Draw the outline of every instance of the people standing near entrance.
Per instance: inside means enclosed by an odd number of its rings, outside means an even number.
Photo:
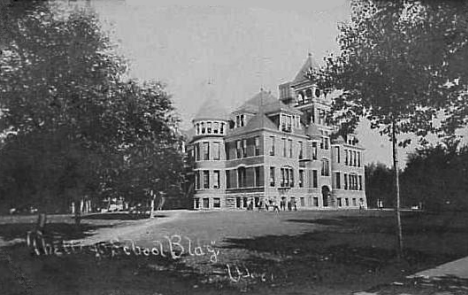
[[[284,197],[283,197],[280,202],[280,209],[284,211],[286,210],[286,203],[284,199]]]
[[[292,206],[294,211],[297,211],[297,203],[295,199],[293,200],[292,201]]]
[[[292,207],[291,205],[291,201],[288,201],[287,203],[288,211],[291,211]]]
[[[271,205],[271,200],[265,200],[265,210],[268,211],[269,209],[269,202]]]

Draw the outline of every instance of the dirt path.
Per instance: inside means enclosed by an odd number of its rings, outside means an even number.
[[[123,225],[115,227],[110,227],[100,228],[90,232],[91,235],[87,237],[82,239],[73,240],[70,242],[78,243],[84,246],[86,246],[101,242],[113,241],[120,240],[129,239],[133,239],[141,233],[146,232],[149,228],[169,222],[176,220],[183,214],[187,212],[184,211],[164,211],[164,217],[160,217],[152,219],[145,219],[127,222]]]

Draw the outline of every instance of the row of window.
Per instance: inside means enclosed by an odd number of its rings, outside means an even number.
[[[218,170],[211,171],[209,170],[197,170],[199,171],[195,171],[195,185],[196,189],[208,189],[212,188],[215,189],[219,189],[220,187],[220,171]]]
[[[212,207],[210,207],[210,198],[205,198],[201,199],[202,203],[200,205],[200,199],[196,198],[194,200],[194,207],[195,209],[206,208],[206,209],[211,208],[221,208],[221,199],[219,198],[213,198]]]
[[[209,134],[217,134],[224,135],[226,130],[226,123],[217,121],[207,121],[205,122],[199,122],[195,124],[196,130],[196,135]]]
[[[210,154],[210,142],[203,142],[201,143],[195,144],[195,159],[196,161],[205,160],[220,160],[221,158],[220,152],[221,150],[221,143],[219,142],[213,142],[211,143],[212,151]]]
[[[361,152],[359,151],[357,151],[345,149],[345,165],[350,166],[361,167]]]
[[[343,173],[343,189],[348,190],[363,190],[362,183],[362,175],[350,174]],[[340,172],[336,172],[335,174],[333,186],[337,189],[341,189],[342,188],[341,183],[341,174]]]
[[[196,161],[205,160],[221,160],[221,142],[203,142],[195,145],[195,157]],[[344,152],[345,159],[344,160],[345,165],[350,166],[361,167],[361,152],[345,149]],[[244,139],[235,141],[236,147],[236,159],[244,158],[248,156],[247,150],[248,144],[248,139]],[[293,158],[293,143],[292,139],[281,138],[282,144],[282,156],[286,157]],[[260,147],[260,136],[253,137],[253,156],[258,156],[261,154]],[[275,137],[270,135],[270,147],[269,156],[276,156],[275,145]],[[298,159],[304,159],[304,145],[302,141],[298,141],[299,150],[298,153]],[[337,163],[341,163],[341,158],[340,147],[336,146],[334,152],[334,158]],[[317,161],[317,143],[312,141],[312,159]],[[329,175],[329,168],[325,168],[325,166],[330,166],[327,162],[324,166],[322,175],[327,176]],[[229,153],[226,153],[228,160],[229,158]]]
[[[203,209],[217,208],[221,208],[221,198],[201,198],[194,198],[194,208],[198,209],[205,208]],[[337,198],[337,207],[351,207],[349,206],[358,207],[358,202],[357,198]],[[236,208],[247,208],[249,200],[247,197],[237,197],[234,204]],[[319,198],[308,196],[308,207],[319,207]],[[301,207],[306,207],[306,197],[300,197],[297,205]],[[260,198],[256,197],[254,200],[254,207],[258,207],[259,205]],[[360,197],[359,202],[359,206],[364,206],[364,199]],[[295,198],[291,196],[291,202],[294,202]],[[325,207],[328,206],[328,202],[323,204]]]

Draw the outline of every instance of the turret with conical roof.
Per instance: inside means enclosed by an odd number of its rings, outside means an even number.
[[[222,136],[226,135],[229,120],[229,116],[227,112],[219,101],[212,99],[207,99],[202,105],[200,109],[192,121],[194,126],[195,132],[195,136],[215,135]]]

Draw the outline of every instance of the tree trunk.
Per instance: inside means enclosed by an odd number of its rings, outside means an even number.
[[[393,163],[395,182],[396,199],[395,208],[395,212],[397,227],[397,257],[398,261],[401,261],[403,256],[403,242],[402,229],[400,211],[400,189],[399,178],[398,157],[397,146],[396,127],[396,123],[394,119],[392,125],[392,139],[393,159]]]
[[[149,219],[154,218],[154,211],[155,199],[157,195],[151,190],[150,194],[151,198],[150,207],[150,212]]]

